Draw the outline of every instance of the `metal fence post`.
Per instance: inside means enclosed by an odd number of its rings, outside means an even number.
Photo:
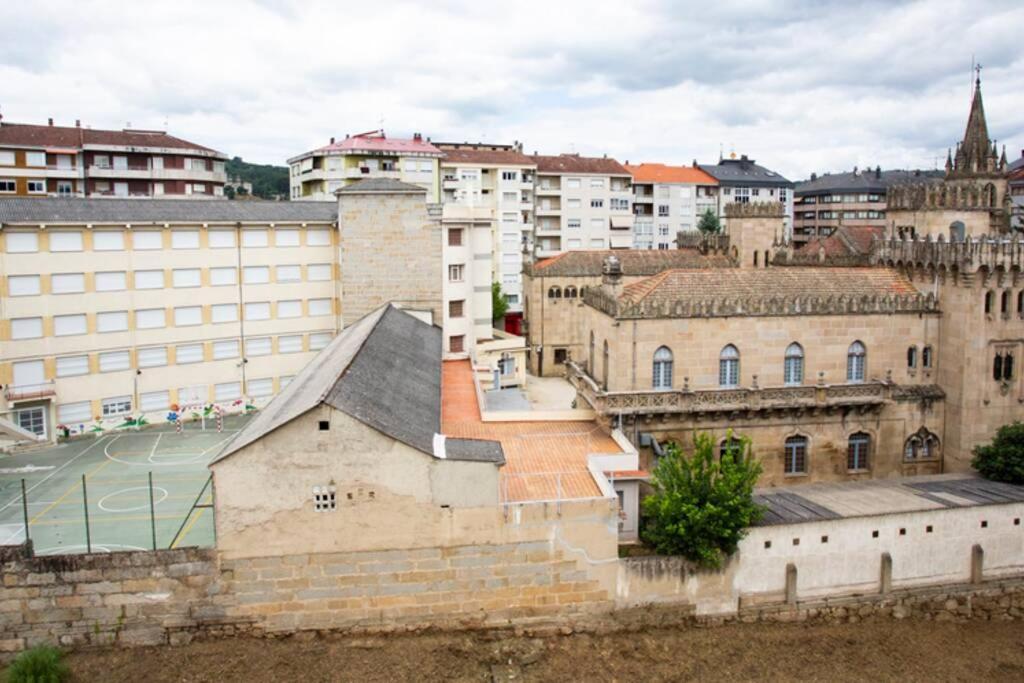
[[[24,477],[21,481],[23,515],[25,539],[26,544],[30,546],[29,523],[27,500],[26,483]]]
[[[91,540],[89,524],[87,491],[86,488],[86,477],[83,473],[82,477],[83,499],[83,505],[85,525],[86,539],[87,553],[91,553]]]
[[[156,541],[155,518],[155,511],[153,487],[153,481],[151,470],[148,474],[149,498],[151,517],[151,525],[152,547],[153,551],[157,549]]]

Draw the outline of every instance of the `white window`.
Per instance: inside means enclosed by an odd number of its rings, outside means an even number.
[[[590,247],[597,249],[603,249],[605,245],[603,239],[590,239]]]
[[[161,308],[156,308],[152,309],[139,309],[135,311],[136,329],[149,329],[164,328],[166,325],[166,317],[165,310]]]
[[[268,247],[268,231],[265,229],[247,229],[242,232],[242,246],[251,248],[258,247]]]
[[[299,230],[295,229],[277,229],[275,232],[275,246],[280,247],[297,247],[300,243]]]
[[[247,357],[268,355],[272,352],[271,337],[258,337],[256,338],[249,338],[245,340],[245,354]]]
[[[201,306],[174,307],[174,322],[177,327],[198,325],[202,324],[202,310]]]
[[[12,166],[15,165],[15,152],[12,150],[0,150],[0,165]]]
[[[127,311],[111,311],[107,312],[101,312],[96,315],[96,324],[97,332],[102,333],[125,331],[128,329],[128,315]]]
[[[125,249],[124,232],[119,230],[115,231],[103,230],[105,231],[95,231],[93,235],[93,248],[97,251],[120,251]]]
[[[148,231],[143,231],[133,232],[132,242],[134,250],[158,250],[163,248],[162,232],[148,229]]]
[[[131,412],[132,408],[131,400],[131,396],[120,396],[116,397],[102,399],[101,405],[102,409],[102,416],[107,417],[127,414]]]
[[[79,293],[84,292],[84,274],[80,273],[59,273],[51,275],[51,292],[54,294]]]
[[[322,333],[312,333],[309,337],[309,348],[311,351],[316,350],[320,350],[328,345],[332,338],[332,334],[328,332],[324,332]]]
[[[216,360],[235,358],[239,356],[239,346],[237,338],[236,339],[224,340],[215,341],[213,345],[213,358]]]
[[[606,223],[606,219],[602,218],[590,218],[590,226],[591,230],[601,230],[605,227]]]
[[[68,425],[83,424],[92,420],[90,401],[82,401],[78,402],[58,405],[57,412],[57,418],[60,423]]]
[[[178,288],[200,287],[201,283],[201,273],[199,268],[188,268],[186,269],[174,269],[172,272],[172,279],[173,287]]]
[[[72,252],[81,251],[83,247],[82,236],[82,231],[69,231],[59,230],[50,233],[50,252]]]
[[[38,233],[34,232],[11,232],[6,234],[6,249],[7,253],[33,253],[38,252]]]
[[[327,281],[331,279],[331,271],[332,269],[330,264],[312,264],[307,267],[307,277],[309,281]]]
[[[288,335],[278,337],[278,353],[294,353],[302,351],[302,335]]]
[[[134,274],[134,283],[135,289],[156,289],[164,287],[164,272],[161,270],[136,270]]]
[[[149,412],[164,411],[169,409],[170,401],[169,390],[163,390],[161,391],[147,392],[139,394],[140,410],[144,412]]]
[[[237,271],[235,267],[215,267],[210,269],[210,280],[212,286],[218,286],[233,285],[237,284]]]
[[[856,341],[848,348],[847,369],[847,382],[863,382],[865,379],[866,355],[866,348],[860,341]]]
[[[720,351],[719,376],[719,383],[722,388],[736,388],[739,384],[739,369],[740,355],[737,348],[733,345],[729,344]]]
[[[308,302],[308,312],[309,316],[332,315],[332,310],[331,299],[327,298],[321,298],[319,299],[310,299]]]
[[[68,356],[56,358],[56,373],[57,377],[67,377],[84,375],[89,373],[89,367],[88,356],[84,355],[78,356]]]
[[[198,249],[200,245],[199,234],[199,230],[172,230],[172,249]]]
[[[577,178],[568,178],[566,182],[566,187],[569,189],[579,189],[581,186],[581,179]]]
[[[53,320],[54,324],[54,336],[66,336],[84,334],[87,332],[87,323],[85,314],[72,314],[70,315],[55,316]]]
[[[99,368],[100,372],[111,372],[127,370],[130,368],[129,355],[129,351],[116,351],[112,352],[99,353]]]
[[[567,200],[567,208],[573,209],[581,207],[581,200],[578,198],[571,198]]]
[[[253,302],[245,304],[245,320],[266,320],[270,318],[270,306],[269,302]]]
[[[280,265],[276,267],[276,278],[277,282],[296,282],[301,281],[301,269],[299,265]]]
[[[163,346],[157,347],[145,347],[137,349],[137,364],[139,368],[167,366],[167,348]]]
[[[189,186],[192,193],[201,194],[206,194],[206,185],[203,183],[194,183]]]
[[[235,230],[219,229],[215,230],[211,229],[208,233],[208,242],[210,248],[234,248],[236,245]]]
[[[211,321],[214,323],[223,323],[234,322],[238,320],[237,304],[215,304],[211,306]]]
[[[126,290],[127,286],[126,275],[125,271],[109,271],[105,272],[99,272],[95,274],[95,285],[96,291],[121,291]]]
[[[21,296],[28,296],[40,294],[40,275],[21,275],[19,276],[8,276],[8,292],[11,297]]]
[[[187,364],[199,362],[203,361],[203,345],[200,343],[189,344],[177,345],[175,353],[176,364]]]
[[[464,264],[455,264],[449,266],[449,281],[454,282],[461,282],[464,278]]]
[[[282,390],[294,379],[294,375],[290,375],[288,376],[281,376],[279,379],[279,389]]]
[[[605,188],[605,179],[601,178],[590,178],[590,188]]]
[[[269,282],[269,266],[245,266],[243,269],[243,282],[247,284],[264,284]]]
[[[25,151],[25,162],[27,166],[44,167],[46,166],[46,153],[43,151]]]
[[[109,155],[97,155],[99,154],[93,156],[93,164],[97,167],[106,169],[110,168],[110,159]]]
[[[127,170],[127,156],[113,156],[113,165],[114,169],[121,170]]]
[[[273,378],[259,378],[257,379],[252,379],[247,381],[248,394],[253,397],[263,397],[273,395]]]
[[[277,318],[291,318],[300,317],[302,314],[301,300],[283,300],[277,302]]]
[[[330,243],[330,232],[326,229],[311,229],[307,231],[307,246],[328,246]]]
[[[29,339],[42,337],[42,317],[33,317],[31,318],[16,318],[11,320],[11,335],[12,339]]]
[[[237,382],[215,384],[214,389],[214,399],[217,401],[228,401],[236,399],[241,396],[241,385]]]

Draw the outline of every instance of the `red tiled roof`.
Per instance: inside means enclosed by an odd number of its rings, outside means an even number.
[[[670,250],[578,250],[570,251],[528,265],[527,270],[534,276],[594,276],[601,275],[605,258],[612,255],[619,259],[624,276],[650,276],[670,269],[691,268],[733,268],[735,264],[731,257],[723,254],[705,254],[695,249],[672,249]]]
[[[84,145],[105,145],[121,147],[153,147],[201,151],[220,154],[215,150],[157,131],[127,130],[117,131],[74,127],[5,123],[0,125],[0,145],[6,144],[30,147],[45,147],[80,148]]]
[[[587,174],[630,175],[628,170],[616,160],[605,157],[582,157],[577,154],[563,154],[555,156],[535,155],[530,157],[537,166],[538,172],[545,173],[578,173]]]
[[[428,155],[440,157],[444,154],[437,147],[423,139],[387,138],[383,131],[372,131],[348,137],[338,142],[319,148],[315,152],[358,152],[367,151],[399,154],[403,153]]]
[[[799,256],[810,255],[816,257],[822,248],[826,257],[830,258],[865,255],[869,253],[874,239],[884,237],[884,228],[880,226],[841,226],[826,237],[814,237],[797,250]]]
[[[459,148],[457,149],[442,149],[445,156],[442,163],[464,163],[523,166],[532,167],[537,166],[533,158],[513,150],[504,150]]]
[[[634,182],[643,183],[690,183],[704,185],[718,185],[718,180],[701,169],[689,166],[673,166],[657,163],[643,163],[639,165],[625,165],[626,169],[633,175]]]

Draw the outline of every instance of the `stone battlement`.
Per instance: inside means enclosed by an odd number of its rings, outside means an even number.
[[[871,252],[871,263],[877,265],[956,270],[960,272],[974,272],[983,268],[993,271],[999,269],[1007,270],[1020,269],[1024,263],[1024,239],[1019,236],[1000,238],[974,238],[961,242],[950,242],[940,235],[936,240],[930,237],[913,239],[892,238],[874,241]]]
[[[731,203],[725,204],[725,214],[726,218],[774,218],[781,219],[785,217],[785,205],[781,202],[769,202]]]

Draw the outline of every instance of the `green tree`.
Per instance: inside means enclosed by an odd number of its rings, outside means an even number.
[[[492,282],[492,322],[499,322],[503,320],[507,312],[509,306],[507,297],[503,292],[499,282]]]
[[[752,493],[762,468],[751,454],[749,438],[734,438],[730,432],[726,441],[731,445],[726,457],[716,458],[716,445],[710,433],[697,433],[694,438],[694,453],[688,459],[677,444],[669,444],[654,470],[652,481],[654,493],[643,500],[645,526],[642,532],[643,539],[659,553],[681,555],[700,565],[711,568],[721,567],[725,559],[735,552],[748,527],[760,518],[762,511],[753,501]]]
[[[721,224],[718,217],[714,211],[709,208],[704,211],[699,220],[697,227],[700,232],[704,234],[716,234],[721,232]]]
[[[224,195],[229,199],[235,199],[235,191],[234,186],[230,185],[224,185]]]
[[[1018,421],[999,428],[991,444],[975,446],[972,464],[982,476],[990,480],[1024,485],[1024,424]]]
[[[62,661],[63,657],[62,651],[55,647],[47,645],[38,645],[19,654],[11,664],[7,671],[5,680],[9,683],[61,683],[68,679],[70,673],[66,664]]]

